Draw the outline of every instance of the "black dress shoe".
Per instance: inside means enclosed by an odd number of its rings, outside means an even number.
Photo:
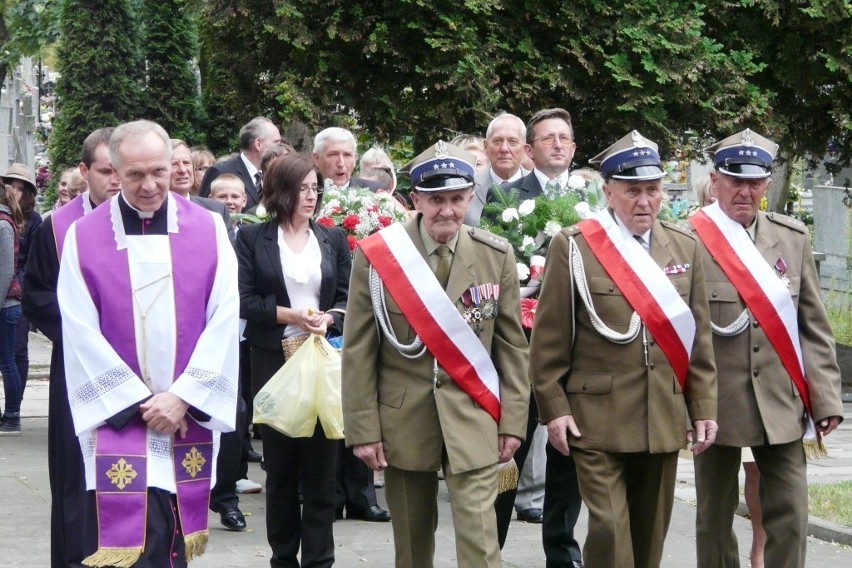
[[[261,463],[263,459],[263,455],[253,450],[249,450],[246,455],[247,462],[254,463]]]
[[[517,518],[524,522],[540,524],[543,520],[543,513],[542,509],[538,508],[529,508],[522,511],[517,511]]]
[[[240,510],[236,508],[220,511],[220,522],[225,528],[231,531],[244,531],[247,526],[244,516]]]
[[[353,519],[362,520],[370,522],[387,522],[391,520],[390,513],[377,505],[376,505],[361,513],[352,513],[351,511],[347,511],[347,519]]]
[[[572,568],[584,568],[584,565],[582,561],[573,561],[572,564]]]

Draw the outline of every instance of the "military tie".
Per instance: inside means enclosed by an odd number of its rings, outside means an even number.
[[[262,173],[259,171],[255,173],[255,187],[258,198],[262,198]]]
[[[646,253],[650,253],[650,245],[639,235],[633,235],[633,237],[640,245]]]
[[[446,289],[447,284],[449,277],[451,265],[450,258],[450,250],[448,246],[444,244],[440,244],[435,251],[439,258],[437,268],[435,274],[437,279],[443,288]]]

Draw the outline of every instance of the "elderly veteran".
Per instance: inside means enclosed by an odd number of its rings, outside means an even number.
[[[634,130],[590,161],[601,167],[605,192],[610,208],[556,235],[550,245],[531,343],[531,375],[542,422],[547,425],[550,444],[561,453],[574,456],[581,495],[589,510],[589,529],[583,552],[587,567],[659,566],[672,510],[678,451],[687,444],[687,411],[695,430],[694,453],[705,451],[713,443],[716,431],[716,376],[709,325],[709,311],[697,240],[676,227],[656,220],[662,197],[660,160],[656,145]]]
[[[742,448],[750,447],[765,484],[763,521],[766,532],[765,565],[772,567],[800,567],[805,565],[808,514],[807,510],[806,449],[820,454],[822,437],[834,430],[843,419],[839,373],[832,334],[823,305],[808,232],[802,223],[778,214],[759,212],[759,204],[767,189],[777,144],[747,129],[706,148],[716,167],[710,175],[715,203],[702,209],[690,221],[704,247],[703,261],[711,310],[714,349],[726,355],[718,360],[720,409],[717,445],[696,458],[698,566],[705,567],[739,567],[738,545],[731,526],[738,501],[738,473]]]
[[[508,243],[485,231],[461,225],[472,196],[475,156],[440,140],[401,169],[411,175],[417,217],[403,224],[395,224],[361,241],[355,253],[344,331],[343,370],[343,405],[347,445],[373,470],[385,469],[386,495],[392,517],[397,567],[427,568],[433,566],[437,521],[437,470],[443,466],[453,514],[458,564],[467,567],[501,567],[493,505],[497,492],[498,463],[509,462],[525,434],[529,394],[527,342],[520,324],[519,289],[514,257]]]

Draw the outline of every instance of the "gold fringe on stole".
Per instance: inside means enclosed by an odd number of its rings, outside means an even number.
[[[497,484],[498,494],[517,488],[519,480],[519,470],[514,459],[511,459],[510,461],[498,466],[498,473]]]
[[[187,562],[191,562],[194,558],[199,557],[205,552],[209,537],[209,530],[203,530],[184,536],[185,548],[185,555]]]
[[[827,449],[823,441],[822,436],[819,436],[818,439],[803,438],[803,448],[807,460],[816,460],[828,456]]]
[[[124,568],[130,568],[138,561],[142,554],[143,550],[141,547],[129,547],[125,548],[100,548],[93,554],[82,561],[84,565],[94,568],[105,568],[109,567]]]

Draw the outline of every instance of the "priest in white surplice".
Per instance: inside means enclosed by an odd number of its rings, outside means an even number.
[[[238,302],[236,260],[221,218],[169,192],[171,147],[167,133],[153,122],[137,121],[117,127],[110,142],[111,160],[123,185],[121,193],[69,229],[63,252],[57,293],[62,315],[69,400],[86,467],[87,487],[98,508],[98,549],[84,563],[90,566],[185,566],[187,561],[204,550],[207,538],[207,501],[213,480],[218,432],[235,429],[238,364]]]

